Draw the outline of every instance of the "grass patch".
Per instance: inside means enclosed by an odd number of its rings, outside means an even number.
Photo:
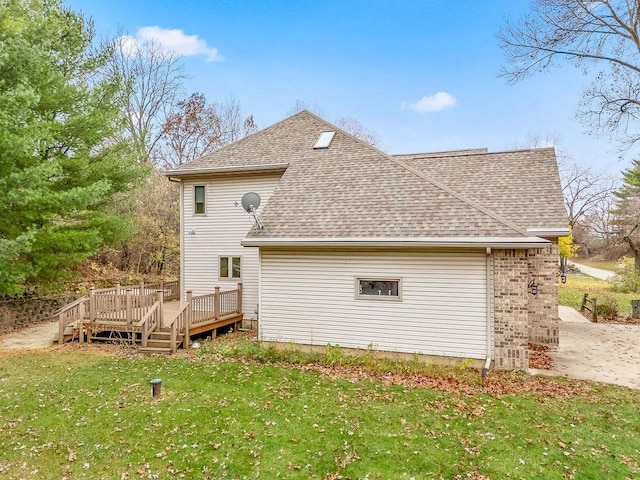
[[[308,368],[312,365],[358,373],[364,368],[341,355],[324,355],[325,361],[335,360],[332,368],[299,354],[296,369],[268,358],[277,353],[256,344],[248,362],[239,352],[249,347],[244,339],[230,339],[219,348],[207,344],[195,353],[169,357],[108,356],[96,351],[66,348],[53,353],[27,353],[4,357],[0,365],[0,475],[4,478],[266,478],[317,479],[358,478],[538,478],[630,478],[639,476],[640,429],[636,423],[640,400],[634,391],[620,387],[596,385],[569,395],[542,395],[526,391],[512,394],[460,393],[383,382],[369,378],[359,380],[343,375],[330,375]],[[164,381],[161,400],[150,399],[149,380],[158,377]],[[416,364],[411,373],[387,372],[410,380],[420,370]],[[515,383],[530,381],[518,374],[504,374]],[[563,391],[567,381],[543,379]],[[384,378],[383,368],[373,360],[364,359]],[[456,369],[464,375],[471,369]]]
[[[567,280],[566,284],[561,284],[559,290],[559,304],[571,307],[577,310],[580,309],[584,293],[588,293],[590,297],[595,297],[599,300],[604,300],[608,297],[614,299],[618,302],[620,316],[631,316],[631,300],[640,299],[640,294],[636,293],[626,293],[614,292],[609,281],[597,279],[586,275],[567,275]]]

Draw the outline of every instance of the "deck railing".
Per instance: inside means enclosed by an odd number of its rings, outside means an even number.
[[[136,326],[140,328],[141,334],[141,343],[142,347],[146,347],[151,334],[162,327],[163,320],[162,299],[162,291],[158,291],[157,301],[153,304]]]
[[[89,320],[104,319],[120,321],[125,321],[128,323],[134,323],[141,320],[156,300],[157,295],[155,291],[152,293],[146,288],[138,288],[135,294],[133,288],[128,288],[121,294],[122,290],[96,293],[94,288],[89,290]],[[140,291],[146,292],[140,296]]]
[[[81,298],[59,309],[56,314],[58,318],[59,326],[59,343],[62,344],[64,340],[65,331],[67,327],[85,318],[87,308],[88,308],[88,297],[81,297]]]
[[[171,300],[179,297],[179,281],[144,283],[123,287],[118,282],[114,287],[98,289],[91,287],[88,295],[81,298],[59,309],[55,314],[59,322],[59,343],[63,342],[67,327],[72,325],[77,326],[82,339],[82,329],[79,325],[83,322],[110,321],[122,321],[132,324],[139,324],[151,309],[158,297],[158,291],[162,291],[164,300]]]
[[[171,334],[171,344],[173,352],[177,347],[177,338],[182,335],[184,339],[184,346],[188,348],[189,338],[189,333],[192,327],[196,327],[203,324],[215,322],[229,316],[242,314],[242,283],[238,283],[237,289],[221,291],[219,287],[215,287],[214,293],[195,297],[192,296],[192,291],[186,291],[186,301],[174,317],[169,323]]]

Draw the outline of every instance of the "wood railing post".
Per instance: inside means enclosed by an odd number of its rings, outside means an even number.
[[[162,279],[159,284],[159,288],[164,294],[164,287],[165,289],[164,282]],[[164,298],[163,296],[163,300],[164,302]]]
[[[214,319],[217,320],[220,318],[220,287],[216,285],[214,295]]]
[[[181,298],[180,297],[181,288],[180,277],[178,277],[178,279],[176,283],[176,295],[178,302]]]
[[[145,292],[144,291],[144,280],[141,280],[140,282],[139,291],[139,295],[142,296],[143,296]]]
[[[189,348],[190,340],[190,330],[192,318],[192,291],[188,290],[186,293],[186,298],[187,306],[185,314],[185,323],[184,330],[185,328],[184,337],[184,349]]]
[[[162,330],[164,327],[163,314],[163,310],[162,305],[163,307],[164,290],[159,288],[156,292],[157,296],[157,301],[160,302],[159,313],[159,330]]]
[[[131,323],[133,321],[132,302],[132,289],[127,287],[126,292],[126,319],[127,323]]]
[[[96,317],[96,303],[95,290],[95,286],[92,284],[89,289],[89,317],[90,321],[94,321]]]
[[[116,319],[120,311],[120,299],[121,287],[119,282],[116,282],[115,287],[115,296],[116,294],[115,303],[116,317]]]
[[[65,328],[64,321],[64,317],[62,313],[61,312],[58,316],[59,328],[59,337],[58,344],[61,345],[64,343],[64,332]]]
[[[238,314],[242,313],[242,282],[238,282],[237,287],[237,312]]]

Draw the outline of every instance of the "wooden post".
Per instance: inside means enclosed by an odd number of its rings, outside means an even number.
[[[156,292],[157,297],[157,301],[160,302],[159,313],[159,329],[161,332],[164,327],[163,314],[163,298],[164,290],[159,288]]]
[[[116,318],[119,316],[120,310],[120,299],[121,287],[119,282],[116,282],[115,289],[115,296],[116,294],[115,302]]]
[[[131,323],[133,319],[132,316],[132,289],[127,287],[126,292],[126,319],[127,323]]]
[[[180,277],[178,277],[178,279],[176,283],[176,293],[177,299],[179,302],[181,296],[180,294],[181,290]]]
[[[238,282],[237,305],[237,312],[238,314],[242,313],[242,282]]]
[[[192,291],[188,290],[186,293],[186,298],[187,306],[185,314],[184,339],[183,344],[184,342],[184,349],[189,348],[190,342],[190,330],[192,318]]]
[[[58,316],[59,328],[59,337],[58,344],[61,345],[64,343],[64,332],[65,328],[64,321],[64,317],[62,313],[61,312]]]
[[[96,317],[96,305],[95,290],[95,286],[92,284],[89,289],[89,317],[90,321],[94,321]]]
[[[597,300],[595,297],[592,301],[592,318],[594,323],[597,323]]]
[[[220,287],[216,285],[214,295],[214,318],[215,320],[219,320],[220,314]]]
[[[140,285],[139,296],[143,297],[142,296],[145,294],[144,287],[144,280],[142,280],[140,281]]]
[[[170,343],[171,351],[174,355],[175,354],[177,350],[177,322],[173,322],[170,329]]]
[[[159,288],[164,294],[165,285],[164,287],[164,282],[162,279],[159,284]],[[164,301],[164,296],[163,298],[163,303]]]

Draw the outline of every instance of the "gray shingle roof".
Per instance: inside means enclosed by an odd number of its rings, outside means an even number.
[[[526,228],[540,228],[567,227],[567,217],[563,201],[555,152],[553,148],[545,148],[480,154],[466,153],[444,156],[416,155],[409,158],[402,156],[403,160],[426,174],[442,181],[445,185],[469,199],[484,206],[509,221]]]
[[[252,229],[248,237],[271,238],[406,238],[473,238],[484,237],[527,238],[526,228],[565,226],[566,222],[554,154],[551,149],[490,154],[483,149],[425,154],[389,156],[308,112],[303,111],[272,126],[170,172],[175,177],[190,172],[282,164],[289,164],[268,203],[260,208],[265,230]],[[328,149],[312,149],[322,131],[337,131]]]

